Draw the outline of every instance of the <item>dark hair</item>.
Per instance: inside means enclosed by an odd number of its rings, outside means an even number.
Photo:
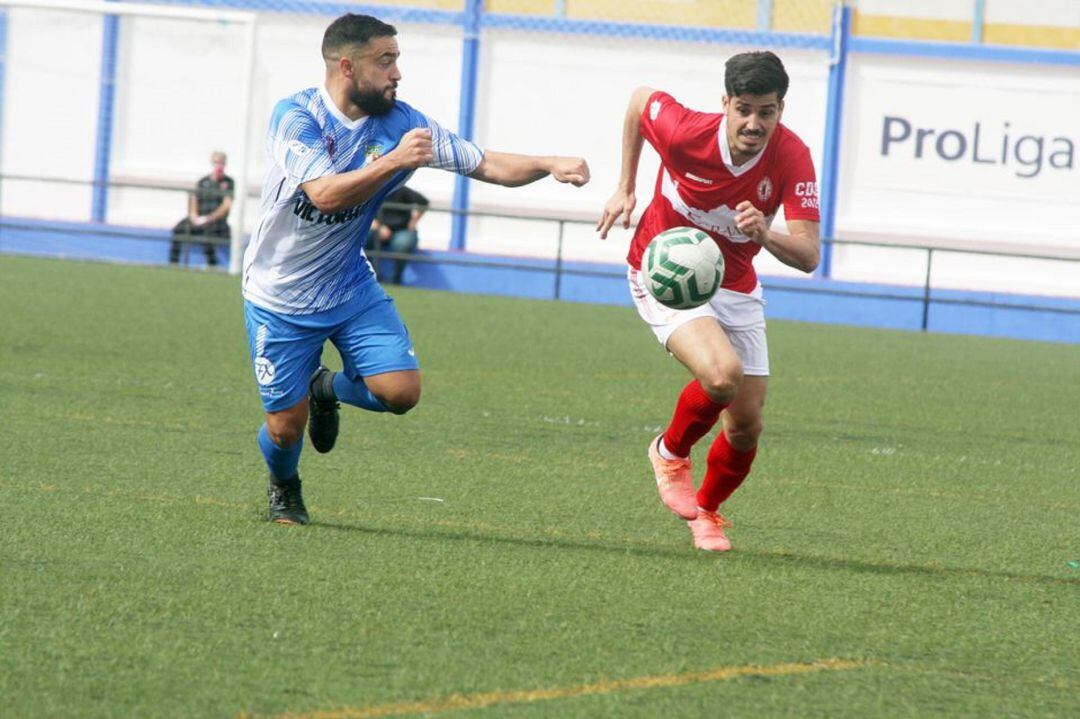
[[[779,57],[770,51],[758,51],[738,54],[728,59],[725,65],[725,87],[728,97],[737,97],[744,94],[761,96],[776,92],[779,99],[783,99],[789,86],[789,78]]]
[[[372,16],[348,13],[339,17],[328,26],[324,34],[321,50],[324,59],[331,60],[341,53],[344,48],[354,45],[363,45],[375,37],[391,37],[397,34],[396,28]]]

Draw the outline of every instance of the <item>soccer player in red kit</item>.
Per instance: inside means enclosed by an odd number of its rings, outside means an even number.
[[[628,254],[630,290],[639,313],[661,343],[694,377],[681,392],[667,430],[651,442],[649,452],[661,499],[674,513],[688,521],[696,548],[724,552],[732,547],[723,529],[731,526],[718,510],[749,474],[763,425],[762,418],[769,368],[762,290],[751,260],[763,247],[785,264],[809,273],[817,267],[820,255],[817,183],[808,147],[780,121],[789,80],[780,59],[771,52],[748,52],[731,57],[726,63],[723,113],[703,113],[686,108],[667,93],[642,86],[633,93],[624,121],[620,181],[597,226],[603,240],[617,220],[628,229],[635,204],[635,182],[643,140],[648,140],[662,160],[654,196],[639,221]],[[677,226],[691,226],[707,232],[720,246],[726,267],[722,286],[708,304],[689,310],[672,310],[658,303],[646,290],[639,273],[643,252],[654,235]],[[695,491],[690,460],[691,447],[722,420],[722,429],[709,450],[702,485]],[[776,232],[769,227],[779,207],[783,207],[788,233]]]

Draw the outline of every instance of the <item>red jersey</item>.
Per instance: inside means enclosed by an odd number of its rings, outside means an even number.
[[[749,161],[737,167],[732,164],[724,114],[696,112],[683,106],[667,93],[657,92],[650,96],[641,117],[641,134],[657,151],[661,160],[654,197],[639,221],[627,258],[630,265],[639,269],[645,248],[657,233],[679,226],[693,226],[705,231],[718,243],[726,264],[722,288],[749,294],[757,287],[757,277],[751,261],[762,247],[739,231],[735,225],[736,205],[747,199],[765,215],[766,223],[770,224],[782,202],[786,219],[819,221],[818,196],[815,172],[808,148],[794,133],[781,124],[776,127],[765,148]]]

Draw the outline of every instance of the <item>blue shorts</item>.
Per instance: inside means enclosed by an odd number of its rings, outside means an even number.
[[[286,315],[270,311],[244,300],[244,313],[253,368],[265,411],[274,412],[292,407],[307,397],[310,377],[319,365],[324,344],[328,338],[341,354],[345,376],[354,381],[369,376],[394,371],[417,370],[419,366],[408,332],[397,313],[393,301],[378,284],[372,283],[373,289],[347,305],[322,312],[302,315]]]

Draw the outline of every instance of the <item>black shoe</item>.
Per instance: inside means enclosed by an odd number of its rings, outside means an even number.
[[[272,478],[268,486],[269,513],[268,520],[277,523],[306,525],[309,521],[309,516],[302,496],[301,481],[298,475],[289,482],[280,485],[274,483]]]
[[[309,385],[309,409],[308,432],[313,448],[320,453],[328,453],[333,449],[339,432],[339,412],[340,404],[334,399],[332,386],[333,374],[326,366],[320,366],[312,376]]]

